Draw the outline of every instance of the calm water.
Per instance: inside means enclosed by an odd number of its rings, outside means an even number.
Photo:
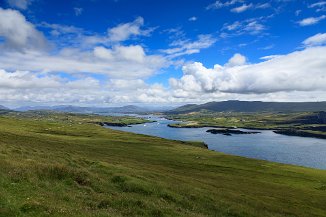
[[[170,123],[175,123],[175,121],[167,120],[163,118],[150,116],[146,118],[158,121],[154,123],[149,123],[142,125],[134,125],[131,127],[108,127],[108,128],[136,133],[161,137],[169,139],[189,141],[202,141],[206,143],[210,149],[230,154],[271,161],[317,168],[326,169],[326,140],[322,139],[288,136],[273,133],[272,131],[267,130],[261,131],[261,134],[237,135],[228,136],[222,135],[216,135],[205,132],[206,130],[212,128],[171,128],[166,125]],[[247,132],[251,130],[243,130]]]

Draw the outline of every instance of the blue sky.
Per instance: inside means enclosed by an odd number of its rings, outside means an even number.
[[[172,1],[128,0],[0,0],[0,103],[11,106],[21,105],[52,104],[96,105],[103,106],[122,104],[173,104],[196,103],[234,99],[247,100],[282,101],[317,101],[326,100],[326,70],[326,54],[325,50],[326,36],[326,1],[320,0],[266,0],[262,1],[244,0],[176,0]]]

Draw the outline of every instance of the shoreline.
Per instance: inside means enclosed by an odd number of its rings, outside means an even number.
[[[255,130],[266,130],[273,131],[274,133],[283,135],[287,136],[291,136],[304,137],[311,138],[326,139],[326,134],[317,134],[309,132],[294,129],[276,128],[265,128],[245,127],[227,127],[223,126],[207,125],[196,126],[192,125],[186,126],[177,126],[169,124],[167,126],[171,128],[206,128],[206,127],[210,128],[231,129],[236,129]]]

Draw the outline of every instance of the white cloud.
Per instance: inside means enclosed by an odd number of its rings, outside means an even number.
[[[261,23],[263,19],[259,18],[251,18],[241,21],[236,21],[230,24],[231,23],[225,23],[222,28],[221,38],[222,37],[237,36],[247,34],[252,35],[256,35],[261,33],[267,28]]]
[[[66,91],[85,90],[94,90],[99,89],[100,86],[99,81],[93,78],[89,77],[80,78],[75,80],[68,80],[56,75],[40,75],[27,71],[20,71],[8,72],[4,70],[0,70],[0,92],[6,91],[11,92],[15,92],[19,95],[27,92],[32,93],[35,95],[39,94],[42,95],[42,92],[58,94],[58,90]]]
[[[321,15],[323,16],[315,17],[311,17],[303,19],[299,21],[298,22],[299,25],[301,26],[305,26],[314,25],[325,19],[326,17],[325,15]]]
[[[80,16],[83,12],[83,8],[75,7],[74,10],[76,16]]]
[[[296,10],[295,13],[296,16],[299,16],[302,11],[303,10]]]
[[[264,56],[259,59],[263,60],[271,60],[272,59],[281,57],[283,55],[267,55],[269,56]]]
[[[26,10],[28,6],[31,2],[31,0],[7,0],[7,3],[12,7],[17,8],[22,10]]]
[[[268,1],[267,3],[260,3],[256,5],[255,4],[255,9],[265,9],[271,7],[271,5]]]
[[[55,36],[69,34],[81,34],[85,31],[81,28],[77,28],[79,27],[65,25],[59,24],[52,24],[45,22],[41,22],[43,23],[39,24],[39,27],[46,28],[51,30],[51,34]]]
[[[315,35],[310,37],[303,41],[303,45],[308,46],[317,46],[326,45],[326,33],[319,33]]]
[[[150,29],[144,30],[140,28],[144,25],[144,20],[142,17],[138,17],[132,22],[128,23],[120,24],[117,26],[110,29],[108,29],[108,36],[110,41],[118,42],[127,40],[128,39],[133,36],[148,36],[153,30],[154,29]]]
[[[110,80],[107,86],[105,84],[101,85],[99,81],[91,77],[83,77],[72,80],[65,79],[56,75],[46,75],[40,76],[32,72],[26,71],[20,71],[8,72],[4,70],[0,70],[0,96],[1,102],[40,103],[45,103],[56,104],[61,103],[65,104],[69,103],[78,104],[87,103],[85,104],[95,103],[101,105],[112,102],[118,103],[120,102],[141,101],[139,96],[153,88],[147,85],[141,80]]]
[[[168,57],[172,58],[184,55],[188,55],[196,53],[199,53],[201,49],[204,49],[209,47],[213,45],[216,41],[216,39],[211,35],[198,35],[198,40],[194,41],[186,40],[179,40],[173,41],[170,45],[171,48],[162,50],[160,50],[164,53],[168,55]]]
[[[260,50],[269,50],[274,48],[276,46],[273,44],[268,45],[263,47],[257,48]]]
[[[73,80],[65,79],[57,75],[46,75],[40,76],[32,72],[26,71],[21,71],[9,72],[4,70],[0,70],[0,98],[1,102],[9,102],[52,104],[84,104],[103,105],[107,103],[146,102],[168,102],[168,93],[161,85],[148,85],[141,79],[130,80],[118,79],[111,79],[106,83],[101,85],[99,81],[91,77],[83,77]]]
[[[244,57],[237,55],[231,59],[232,61],[236,59],[235,63],[238,63],[242,65],[232,65],[226,64],[225,66],[215,65],[214,68],[206,68],[202,64],[197,62],[188,64],[183,67],[183,77],[179,80],[171,78],[170,82],[171,86],[176,92],[188,92],[190,96],[193,93],[211,93],[258,94],[266,94],[285,91],[287,92],[296,91],[326,91],[326,78],[325,74],[326,62],[326,56],[324,55],[326,51],[326,47],[315,47],[295,52],[265,61],[260,63],[243,65],[245,62]]]
[[[98,47],[94,48],[94,52],[95,56],[104,59],[108,60],[112,60],[115,58],[121,60],[138,62],[140,63],[144,62],[146,57],[144,49],[139,45],[134,45],[136,46],[130,45],[132,46],[116,46],[112,49],[107,49],[103,47]]]
[[[114,78],[123,78],[127,76],[131,78],[144,78],[152,75],[164,67],[167,62],[164,56],[156,55],[146,55],[145,51],[141,45],[132,45],[126,46],[120,45],[116,45],[110,48],[102,46],[91,46],[84,50],[83,43],[84,38],[82,29],[70,26],[65,26],[54,24],[41,23],[40,27],[53,29],[53,35],[57,37],[61,35],[67,36],[71,34],[76,41],[79,41],[80,45],[76,48],[68,47],[60,48],[55,52],[47,52],[47,50],[42,50],[46,44],[46,40],[41,32],[36,29],[33,24],[27,21],[23,15],[17,11],[9,9],[5,10],[0,8],[0,36],[4,38],[4,42],[0,45],[5,48],[0,54],[0,69],[12,71],[21,70],[19,71],[47,72],[84,73],[89,73],[104,74]],[[134,23],[143,23],[143,20],[139,18]],[[114,30],[110,29],[115,33],[119,32],[119,26]],[[132,30],[133,34],[140,34],[141,30],[137,29],[138,33]]]
[[[247,60],[246,57],[238,53],[235,53],[233,57],[229,59],[228,63],[226,65],[230,67],[243,65],[245,64]]]
[[[253,7],[253,4],[244,4],[238,7],[233,8],[232,7],[231,12],[237,13],[241,13]]]
[[[96,78],[82,76],[76,80],[66,79],[54,74],[45,74],[17,71],[11,72],[0,70],[0,98],[2,102],[11,102],[11,101],[60,104],[61,103],[103,105],[110,103],[178,103],[233,99],[283,101],[310,100],[314,99],[319,100],[326,99],[325,93],[326,89],[325,85],[326,79],[324,72],[326,66],[325,47],[314,47],[284,55],[272,57],[260,63],[251,64],[246,62],[246,58],[239,54],[234,55],[224,66],[216,65],[212,68],[206,68],[200,63],[189,63],[184,65],[182,79],[170,78],[170,88],[166,88],[159,84],[150,85],[145,83],[143,79],[139,78],[133,79],[128,76],[109,80],[102,85]]]
[[[129,23],[123,23],[109,29],[106,35],[97,34],[72,26],[42,23],[36,27],[40,29],[47,28],[51,34],[47,40],[58,46],[50,51],[45,49],[47,42],[42,33],[18,11],[0,9],[0,36],[3,40],[1,44],[0,61],[0,102],[33,102],[58,104],[62,103],[102,105],[106,103],[166,103],[197,102],[241,98],[254,99],[287,100],[291,97],[311,97],[315,94],[324,94],[316,99],[326,98],[325,91],[325,47],[317,47],[325,43],[324,33],[320,33],[305,40],[302,45],[309,48],[286,55],[263,57],[264,62],[253,64],[248,63],[245,56],[236,53],[224,66],[216,65],[212,68],[206,68],[200,63],[184,64],[183,60],[177,64],[184,65],[183,70],[184,75],[180,79],[170,78],[170,87],[165,87],[160,84],[149,85],[143,80],[161,71],[164,67],[177,62],[174,58],[199,52],[203,49],[210,47],[217,41],[212,35],[199,35],[196,40],[185,39],[184,33],[176,30],[172,33],[176,35],[168,50],[160,50],[161,54],[156,55],[135,42],[126,41],[141,36],[148,36],[153,29],[144,29],[144,20],[140,17]],[[264,19],[256,18],[224,25],[222,30],[229,34],[237,35],[262,33],[266,28],[263,24]],[[244,4],[244,1],[224,1],[223,7],[234,7],[238,4]],[[253,4],[252,8],[259,7]]]
[[[187,20],[190,21],[196,21],[198,18],[194,16],[192,17],[191,17]]]
[[[309,8],[316,8],[316,12],[321,12],[326,11],[326,1],[322,1],[314,3],[310,5],[309,4]]]
[[[271,7],[271,4],[268,2],[264,2],[255,4],[251,3],[247,4],[246,5],[245,0],[234,0],[224,1],[218,0],[213,3],[207,6],[206,8],[207,10],[214,9],[219,9],[234,6],[236,6],[229,11],[236,13],[241,13],[249,9],[265,9]]]
[[[46,88],[56,88],[60,86],[60,81],[58,78],[52,77],[38,77],[34,74],[27,71],[16,71],[11,73],[4,70],[0,70],[0,88],[19,89],[25,89]]]
[[[33,24],[27,21],[23,15],[19,12],[15,10],[7,9],[7,10],[0,8],[0,37],[3,37],[5,42],[1,45],[5,47],[5,48],[18,50],[31,49],[43,49],[47,46],[46,40],[41,32],[38,31]]]
[[[211,4],[206,7],[207,10],[212,9],[219,9],[224,7],[228,7],[233,5],[237,3],[241,3],[245,1],[241,0],[231,0],[223,2],[224,1],[218,0],[216,1],[215,2]]]
[[[153,30],[142,30],[143,18],[137,18],[133,23],[121,24],[108,30],[108,35],[103,36],[91,33],[76,27],[56,24],[42,23],[37,26],[41,29],[47,28],[50,33],[49,41],[58,47],[52,50],[45,49],[47,42],[42,33],[38,31],[32,23],[28,22],[20,12],[9,9],[5,10],[0,8],[0,32],[2,53],[0,51],[0,102],[9,102],[55,103],[100,104],[114,102],[143,102],[147,100],[161,102],[168,100],[166,89],[159,85],[148,85],[142,80],[160,71],[160,70],[170,64],[165,56],[152,54],[148,55],[142,46],[137,44],[124,45],[117,43],[135,36],[147,35]],[[196,43],[191,46],[196,46]]]
[[[148,86],[142,79],[135,79],[131,80],[123,79],[110,79],[110,80],[108,84],[108,88],[112,90],[118,91],[122,91],[129,90],[127,91],[134,90],[145,88]]]
[[[40,72],[55,72],[78,73],[87,73],[104,74],[116,78],[122,78],[126,77],[133,78],[147,77],[152,75],[157,72],[160,68],[164,67],[166,63],[164,57],[156,55],[146,55],[140,46],[119,46],[112,49],[114,50],[96,47],[93,51],[82,51],[78,49],[64,49],[58,54],[54,55],[46,54],[34,51],[27,51],[23,53],[15,52],[8,52],[0,54],[0,68],[8,70],[22,70]],[[109,54],[112,54],[111,59]]]
[[[310,8],[319,7],[326,6],[326,1],[322,1],[314,3],[309,6]]]

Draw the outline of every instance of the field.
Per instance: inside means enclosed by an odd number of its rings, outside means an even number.
[[[109,117],[57,114],[18,114],[0,115],[0,216],[161,216],[234,216],[266,216],[326,216],[326,171],[250,159],[223,154],[205,149],[201,143],[173,141],[159,138],[106,129],[94,123],[108,120],[127,123],[137,123],[145,120],[122,118],[118,119]]]
[[[280,113],[272,113],[268,112],[254,113],[228,112],[191,112],[193,113],[168,115],[167,117],[174,120],[184,121],[184,123],[172,124],[169,126],[179,128],[212,127],[259,129],[274,130],[279,133],[288,135],[305,136],[309,137],[326,138],[326,112],[302,112]]]

